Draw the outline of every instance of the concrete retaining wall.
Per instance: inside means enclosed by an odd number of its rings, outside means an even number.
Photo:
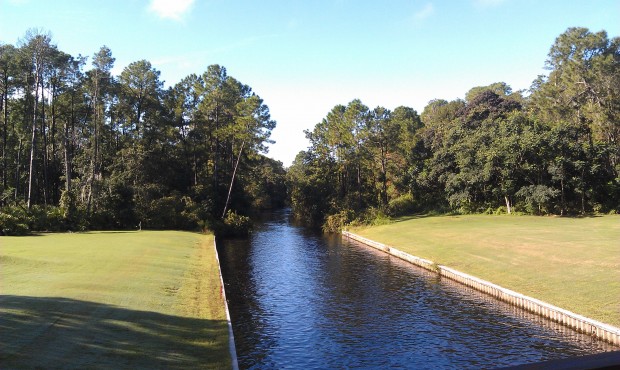
[[[221,288],[221,293],[223,297],[226,315],[229,337],[229,350],[231,358],[232,368],[234,370],[239,370],[238,361],[237,357],[233,331],[232,326],[230,315],[226,297],[225,289],[222,275],[221,270],[220,262],[216,243],[214,238],[214,244],[215,254],[218,266]]]
[[[431,271],[436,272],[442,276],[460,283],[518,307],[569,327],[578,331],[590,334],[616,346],[620,346],[620,329],[574,313],[513,291],[489,282],[444,266],[438,265],[428,260],[413,256],[394,248],[343,230],[343,236],[355,240]]]

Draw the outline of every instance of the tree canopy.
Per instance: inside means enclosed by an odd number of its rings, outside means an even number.
[[[58,50],[48,33],[30,29],[17,46],[0,44],[1,153],[2,157],[0,233],[13,233],[17,230],[51,230],[151,228],[193,229],[211,226],[230,211],[243,214],[284,204],[286,193],[284,186],[285,171],[282,164],[264,156],[275,122],[271,119],[268,106],[246,85],[229,76],[224,66],[212,65],[201,75],[191,74],[173,86],[164,89],[159,72],[148,60],[139,60],[124,67],[118,76],[111,75],[115,60],[110,49],[104,45],[90,58],[70,55]]]
[[[304,132],[311,146],[299,153],[287,172],[280,162],[264,157],[275,125],[263,100],[248,86],[229,75],[223,66],[211,65],[202,74],[191,74],[165,89],[158,70],[146,59],[125,66],[117,77],[112,74],[115,61],[111,50],[104,45],[91,58],[63,53],[53,42],[49,33],[30,29],[17,45],[0,45],[1,199],[0,227],[2,233],[41,230],[128,228],[195,228],[212,226],[221,218],[242,226],[246,221],[237,214],[283,205],[288,194],[295,215],[310,223],[336,229],[347,223],[424,211],[553,214],[562,215],[620,211],[620,38],[582,28],[570,28],[556,38],[545,62],[548,74],[536,77],[528,91],[514,91],[505,81],[472,87],[461,100],[432,99],[420,114],[410,107],[369,107],[357,99],[335,106],[315,127]]]
[[[591,212],[620,212],[620,38],[609,39],[604,31],[594,33],[584,28],[570,28],[558,37],[552,46],[545,64],[550,74],[536,78],[529,91],[514,92],[504,81],[475,87],[465,94],[465,100],[448,101],[439,99],[430,101],[420,116],[412,108],[399,107],[391,111],[383,107],[369,109],[359,100],[336,106],[314,129],[305,132],[312,146],[298,155],[288,174],[293,209],[300,217],[333,230],[355,220],[369,221],[383,214],[395,216],[415,211],[511,213],[515,211],[534,214],[583,214]]]

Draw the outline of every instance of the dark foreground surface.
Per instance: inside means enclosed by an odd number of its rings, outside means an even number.
[[[241,369],[324,368],[412,368],[418,369],[457,368],[495,368],[592,354],[617,349],[589,336],[578,333],[512,307],[365,246],[342,240],[339,236],[326,237],[290,223],[286,211],[269,215],[248,240],[219,240],[218,244],[239,360]]]

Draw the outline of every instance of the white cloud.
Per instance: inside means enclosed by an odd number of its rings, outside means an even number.
[[[299,22],[297,18],[293,18],[291,19],[290,19],[287,25],[288,27],[288,29],[297,29],[299,25]]]
[[[418,21],[428,18],[434,14],[434,7],[432,3],[427,3],[423,8],[414,13],[414,14],[413,18]]]
[[[159,17],[163,18],[167,18],[179,21],[184,14],[188,12],[195,0],[152,0],[149,6],[149,10],[156,13]]]
[[[474,0],[474,4],[478,7],[485,8],[498,6],[507,1],[505,0]]]

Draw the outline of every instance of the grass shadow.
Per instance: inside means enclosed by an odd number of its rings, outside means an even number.
[[[153,312],[138,311],[110,305],[55,297],[36,297],[1,295],[0,300],[0,329],[2,336],[0,343],[0,362],[3,368],[113,368],[117,369],[156,368],[186,369],[191,368],[229,368],[227,324],[225,320],[208,320],[174,316]]]
[[[421,219],[433,217],[456,217],[460,216],[459,214],[451,213],[438,213],[430,212],[428,213],[421,213],[401,216],[393,218],[394,223],[395,222],[400,222],[412,220],[417,219]]]

